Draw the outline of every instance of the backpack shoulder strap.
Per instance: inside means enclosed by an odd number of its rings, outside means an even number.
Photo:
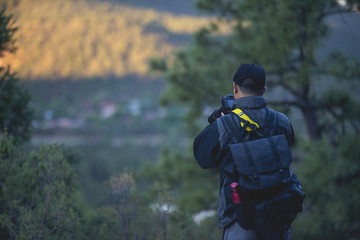
[[[224,128],[225,132],[229,135],[231,142],[234,143],[238,142],[245,133],[248,132],[254,131],[263,136],[268,137],[274,135],[276,130],[277,120],[277,115],[275,111],[271,109],[267,108],[267,113],[265,126],[261,128],[260,132],[260,127],[258,123],[251,119],[244,111],[239,108],[232,110],[232,116],[219,118],[217,120],[219,125]],[[239,129],[243,129],[244,130],[239,132]],[[233,117],[236,114],[238,118]]]
[[[270,136],[275,135],[275,133],[277,125],[277,115],[275,111],[271,109],[267,108],[267,112],[266,121],[263,133],[266,136]]]
[[[254,121],[247,115],[246,115],[244,111],[238,108],[238,109],[233,110],[229,115],[231,116],[222,117],[217,119],[218,123],[218,127],[226,132],[230,138],[231,143],[236,143],[240,141],[246,133],[253,131],[258,131],[256,130],[260,128],[259,124]],[[237,117],[234,116],[236,115]]]
[[[245,125],[249,125],[247,126],[246,127],[246,131],[250,131],[249,132],[254,130],[260,128],[259,124],[254,121],[247,115],[246,115],[244,111],[239,108],[232,110],[233,114],[234,113],[240,118],[241,126],[244,127]]]
[[[241,127],[240,123],[235,115],[236,114],[229,113],[231,114],[230,116],[222,117],[217,119],[218,127],[223,128],[224,130],[228,135],[230,139],[231,143],[236,143],[238,138],[244,134],[245,130],[245,128]]]

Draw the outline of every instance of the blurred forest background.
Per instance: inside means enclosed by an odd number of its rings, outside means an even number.
[[[292,151],[294,158],[293,168],[302,180],[307,197],[303,211],[293,223],[293,239],[360,239],[360,137],[360,81],[360,0],[318,0],[314,1],[262,0],[257,2],[242,0],[188,0],[178,1],[152,0],[0,0],[2,10],[0,17],[0,239],[220,239],[222,232],[217,228],[216,215],[218,188],[218,169],[204,171],[198,167],[192,155],[192,139],[207,123],[207,114],[220,104],[220,97],[232,91],[231,77],[239,64],[246,62],[258,63],[267,69],[268,92],[266,96],[269,106],[288,114],[294,125],[296,143]]]

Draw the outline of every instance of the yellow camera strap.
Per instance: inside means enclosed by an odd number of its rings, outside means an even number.
[[[233,112],[241,118],[246,121],[254,125],[258,128],[260,128],[260,126],[246,115],[241,109],[237,108],[232,111]],[[245,131],[251,131],[254,130],[249,127],[246,127]],[[242,128],[244,125],[244,124],[242,121],[241,124]]]

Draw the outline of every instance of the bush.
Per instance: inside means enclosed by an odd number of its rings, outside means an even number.
[[[76,238],[78,232],[79,218],[73,205],[73,198],[76,188],[74,177],[74,173],[65,159],[60,147],[56,145],[43,146],[37,151],[33,151],[28,157],[21,154],[11,140],[5,137],[0,140],[0,197],[1,207],[0,221],[1,231],[0,235],[8,239],[65,239]]]

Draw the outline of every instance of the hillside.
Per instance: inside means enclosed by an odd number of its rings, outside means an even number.
[[[82,79],[91,77],[102,78],[112,77],[119,78],[133,74],[148,78],[148,60],[153,57],[160,57],[169,56],[173,50],[188,43],[193,33],[200,28],[216,20],[198,13],[193,6],[195,0],[179,1],[170,1],[160,0],[156,1],[134,0],[54,0],[50,1],[38,0],[0,0],[0,5],[6,6],[7,12],[13,14],[15,21],[14,26],[20,27],[16,35],[18,51],[13,55],[0,59],[0,65],[11,65],[22,80],[53,79]],[[359,49],[349,49],[349,46],[360,46],[356,43],[360,40],[359,32],[355,30],[359,20],[358,16],[329,17],[328,22],[334,31],[319,52],[320,57],[331,49],[339,49],[351,55],[358,57]],[[226,23],[221,27],[221,32],[225,33],[230,29]]]
[[[168,56],[174,49],[187,43],[192,35],[196,30],[212,21],[209,17],[197,17],[192,15],[178,14],[167,11],[148,8],[136,6],[128,1],[62,0],[45,1],[41,0],[1,0],[1,4],[7,6],[7,12],[13,14],[16,21],[14,25],[20,27],[16,35],[18,50],[15,55],[6,56],[2,61],[2,65],[10,64],[23,80],[48,79],[82,78],[111,76],[116,77],[123,77],[130,74],[144,76],[148,74],[148,58]]]

